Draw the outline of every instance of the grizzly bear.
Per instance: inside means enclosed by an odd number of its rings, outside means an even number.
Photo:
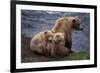
[[[64,33],[54,33],[53,37],[54,35],[53,39],[54,43],[54,56],[57,57],[61,57],[65,56],[69,54],[69,49],[65,47],[65,38]]]
[[[48,50],[46,50],[47,45],[47,41],[51,42],[50,41],[52,40],[52,32],[50,31],[43,31],[36,34],[36,35],[32,37],[30,44],[30,49],[35,52],[39,54],[48,54],[48,51],[47,53]],[[49,43],[49,44],[50,44],[51,43]],[[52,46],[51,45],[51,47],[52,47]],[[47,49],[48,49],[48,48],[47,47]]]
[[[45,35],[45,43],[46,41],[45,48],[43,50],[44,55],[47,56],[52,56],[54,53],[54,43],[53,36],[54,34],[50,31],[48,32],[46,32]]]
[[[65,47],[69,49],[71,53],[72,49],[71,51],[72,41],[72,36],[71,32],[72,28],[76,29],[77,30],[83,30],[83,28],[80,28],[80,22],[78,17],[74,17],[68,16],[70,17],[62,17],[56,20],[55,24],[51,30],[54,34],[55,33],[60,32],[65,34],[65,41],[66,39],[65,43]]]

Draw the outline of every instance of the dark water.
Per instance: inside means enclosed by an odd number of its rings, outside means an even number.
[[[90,14],[88,13],[84,13],[68,12],[59,12],[47,11],[43,11],[27,10],[21,10],[21,32],[25,37],[29,37],[30,38],[37,33],[43,31],[43,30],[47,30],[51,29],[54,25],[54,22],[59,18],[65,16],[78,16],[80,20],[81,24],[81,28],[82,27],[85,29],[82,31],[72,30],[72,49],[75,51],[84,51],[89,52],[90,50]]]

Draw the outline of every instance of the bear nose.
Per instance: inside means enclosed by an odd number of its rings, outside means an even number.
[[[83,28],[80,28],[80,30],[83,30]]]
[[[52,37],[49,37],[49,40],[52,40]]]
[[[82,27],[78,30],[82,31],[84,29]]]
[[[52,41],[52,37],[50,37],[47,39],[51,42]]]

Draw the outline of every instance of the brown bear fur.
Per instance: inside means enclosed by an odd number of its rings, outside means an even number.
[[[52,37],[51,35],[52,35],[51,31],[42,31],[44,32],[40,32],[36,34],[36,35],[32,37],[30,44],[30,48],[31,50],[40,54],[48,54],[47,50],[48,52],[47,48],[48,49],[47,47],[46,49],[47,41],[49,41],[53,38]]]
[[[54,49],[54,53],[56,54],[53,54],[57,57],[61,57],[69,54],[69,49],[65,47],[65,38],[64,33],[56,33],[52,36],[54,36],[53,40],[54,38],[53,42],[54,40],[54,46],[55,44]]]
[[[54,54],[54,50],[53,52],[54,48],[54,44],[53,35],[55,35],[51,32],[46,32],[48,33],[44,35],[46,35],[46,44],[44,49],[43,52],[45,56],[50,56]]]
[[[39,33],[32,37],[32,39],[30,43],[30,46],[31,50],[40,54],[42,54],[46,56],[58,57],[67,55],[69,53],[69,49],[67,48],[65,48],[65,44],[64,33],[53,33],[50,31],[42,31],[44,32],[39,32]]]
[[[51,34],[52,38],[47,40],[46,42],[47,42],[45,50],[46,52],[45,51],[46,55],[53,57],[61,57],[69,54],[69,49],[65,47],[65,40],[64,33],[63,33],[57,32],[59,33],[53,33]]]
[[[57,19],[54,26],[51,30],[51,31],[55,33],[60,32],[65,34],[65,41],[66,39],[65,46],[67,49],[68,47],[71,52],[72,41],[72,37],[71,30],[73,28],[77,30],[83,30],[80,28],[80,24],[79,19],[78,17],[62,17],[58,19]]]

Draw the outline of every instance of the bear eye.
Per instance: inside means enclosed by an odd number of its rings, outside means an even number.
[[[56,34],[56,38],[59,38],[61,36],[57,35]]]
[[[77,21],[74,19],[71,21],[74,23]]]

